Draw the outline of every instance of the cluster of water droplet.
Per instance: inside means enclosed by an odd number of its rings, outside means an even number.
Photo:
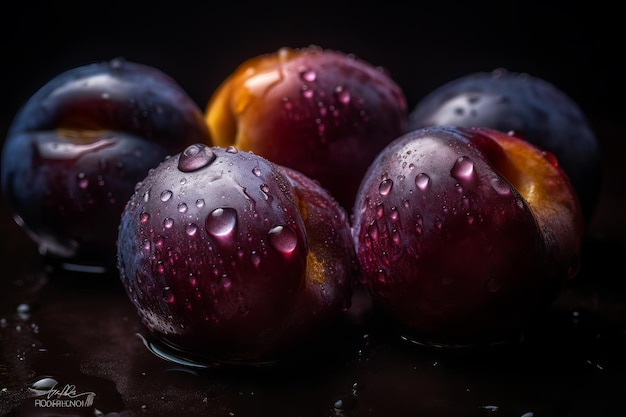
[[[222,148],[196,144],[161,163],[137,186],[123,213],[119,230],[118,255],[121,279],[147,327],[156,333],[174,339],[183,346],[197,344],[220,346],[220,337],[240,342],[239,348],[268,342],[254,339],[276,340],[296,315],[296,306],[312,316],[319,306],[312,306],[310,310],[300,307],[315,298],[306,294],[320,290],[329,305],[335,305],[333,283],[327,275],[332,271],[338,272],[337,280],[347,280],[340,264],[349,264],[353,259],[328,262],[333,249],[332,234],[343,234],[344,240],[335,239],[352,249],[347,216],[330,215],[346,230],[327,232],[331,237],[324,249],[310,252],[309,244],[318,244],[305,230],[313,215],[305,219],[300,211],[308,202],[299,200],[306,192],[296,195],[295,183],[277,166],[251,153],[238,151],[235,147]],[[315,278],[315,288],[306,281]],[[250,329],[242,336],[240,328]],[[307,185],[320,187],[311,180]],[[313,207],[305,213],[317,212]],[[331,210],[340,210],[336,204]]]
[[[493,145],[479,147],[464,138],[465,133],[453,128],[438,127],[412,132],[392,144],[375,160],[363,181],[353,216],[353,231],[356,248],[365,281],[379,302],[403,323],[416,321],[421,324],[441,319],[454,323],[453,315],[464,316],[458,311],[479,311],[512,290],[529,295],[527,288],[536,285],[538,295],[550,285],[536,284],[535,277],[548,273],[545,283],[555,279],[551,272],[539,267],[545,254],[542,232],[529,205],[511,182],[492,167],[488,153],[481,153]],[[487,322],[477,318],[472,323]]]
[[[295,169],[319,181],[346,209],[350,209],[363,172],[379,151],[388,143],[404,132],[406,127],[406,99],[402,91],[383,69],[374,66],[351,55],[315,47],[297,49],[283,48],[274,53],[252,58],[241,65],[226,84],[214,94],[206,111],[210,129],[217,145],[235,144],[242,150],[251,151],[281,165]]]

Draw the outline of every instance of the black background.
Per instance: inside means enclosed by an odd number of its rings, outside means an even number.
[[[245,59],[286,46],[299,47],[311,44],[352,53],[376,65],[386,67],[397,82],[403,87],[411,105],[438,85],[469,72],[495,69],[501,67],[542,77],[555,84],[575,99],[593,120],[617,116],[616,93],[620,82],[617,64],[623,52],[618,10],[597,2],[505,1],[490,3],[440,1],[436,2],[350,1],[267,2],[231,1],[212,2],[180,0],[171,2],[113,1],[94,2],[13,2],[3,11],[0,25],[2,48],[1,82],[2,128],[3,134],[12,116],[26,99],[53,76],[72,67],[120,56],[157,67],[175,78],[203,108],[217,84]]]

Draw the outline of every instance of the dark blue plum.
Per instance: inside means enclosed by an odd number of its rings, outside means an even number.
[[[155,68],[121,59],[75,67],[56,76],[34,93],[17,113],[9,129],[3,146],[1,176],[3,194],[17,221],[38,245],[41,252],[51,263],[95,271],[115,271],[115,246],[120,215],[136,184],[165,157],[179,152],[191,143],[201,142],[210,143],[210,137],[200,109],[180,86],[169,76]]]
[[[409,116],[409,128],[413,130],[432,125],[446,125],[486,127],[506,132],[512,132],[542,149],[555,155],[561,167],[565,170],[578,194],[585,217],[589,220],[595,209],[599,195],[602,177],[600,144],[585,115],[577,103],[554,85],[540,78],[524,73],[518,73],[499,69],[492,72],[477,72],[453,80],[429,93],[414,107]]]

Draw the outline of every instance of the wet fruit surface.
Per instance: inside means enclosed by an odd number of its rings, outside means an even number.
[[[216,144],[220,146],[235,145],[242,150],[251,151],[284,166],[291,167],[318,181],[347,209],[351,208],[361,178],[365,170],[383,146],[405,131],[407,123],[407,104],[403,91],[384,70],[352,55],[337,51],[312,46],[299,49],[285,48],[250,59],[240,64],[215,92],[206,107],[206,118]]]
[[[453,80],[439,87],[420,100],[409,115],[409,128],[414,129],[434,125],[481,126],[514,133],[544,150],[553,153],[569,176],[580,198],[586,219],[590,220],[597,204],[601,186],[602,168],[602,158],[599,140],[579,105],[556,86],[543,79],[524,73],[508,72],[504,68],[489,72],[472,73]]]
[[[355,203],[353,225],[356,248],[366,283],[382,311],[389,314],[417,339],[426,344],[462,345],[498,342],[500,338],[508,338],[557,298],[560,288],[578,272],[582,237],[582,216],[575,193],[563,171],[553,165],[540,150],[522,140],[499,131],[477,128],[432,127],[410,132],[388,145],[379,155],[366,174]]]
[[[70,268],[98,271],[115,269],[115,244],[120,215],[137,182],[143,178],[149,170],[166,156],[178,152],[191,143],[210,142],[208,132],[198,107],[174,80],[155,68],[119,59],[75,68],[60,74],[41,87],[17,113],[11,125],[2,149],[2,192],[13,210],[16,220],[38,244],[40,252]]]
[[[347,214],[318,184],[296,172],[276,166],[265,159],[232,147],[224,149],[197,144],[162,162],[137,187],[122,215],[119,237],[119,264],[122,282],[147,327],[165,344],[201,361],[255,363],[275,360],[296,344],[314,337],[321,327],[338,318],[349,306],[352,282],[355,278],[356,262]]]

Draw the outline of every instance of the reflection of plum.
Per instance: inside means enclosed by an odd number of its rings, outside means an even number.
[[[119,265],[122,281],[143,322],[163,344],[198,361],[250,363],[272,361],[302,341],[314,338],[324,326],[349,307],[356,262],[347,214],[330,195],[314,181],[297,172],[278,166],[259,156],[231,148],[210,147],[196,144],[165,160],[142,181],[123,212],[119,233]]]
[[[347,209],[352,206],[358,185],[367,167],[384,146],[405,131],[408,116],[406,100],[401,88],[381,69],[351,55],[317,47],[298,49],[282,48],[275,52],[254,57],[242,63],[222,84],[214,93],[205,110],[207,121],[216,145],[223,146],[234,145],[244,151],[250,151],[283,166],[290,167],[319,182]]]
[[[582,216],[576,195],[564,171],[553,164],[553,160],[527,141],[491,129],[436,126],[413,131],[399,138],[384,149],[369,169],[361,185],[354,208],[353,232],[357,253],[367,285],[381,309],[407,328],[416,338],[433,343],[454,344],[484,343],[517,332],[536,314],[552,304],[566,281],[577,273],[582,235]]]
[[[10,127],[2,152],[2,190],[18,221],[38,244],[41,252],[69,263],[115,269],[115,244],[120,215],[137,182],[142,178],[167,155],[179,152],[191,143],[209,142],[208,130],[200,110],[187,94],[168,76],[153,68],[120,59],[74,68],[55,77],[34,94],[19,111]]]
[[[474,73],[454,80],[438,88],[422,99],[409,115],[410,128],[415,129],[431,125],[482,126],[506,132],[511,131],[545,151],[553,152],[568,175],[579,196],[585,217],[589,219],[593,213],[599,196],[601,181],[601,156],[599,144],[582,111],[576,103],[553,85],[542,79],[525,74],[498,71]]]

